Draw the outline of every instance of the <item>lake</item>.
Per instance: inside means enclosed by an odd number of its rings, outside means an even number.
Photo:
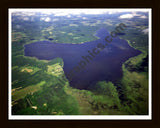
[[[122,77],[122,65],[125,61],[131,57],[138,56],[141,52],[129,46],[127,41],[123,40],[118,37],[117,37],[112,40],[112,42],[107,45],[104,49],[100,51],[100,53],[90,60],[82,70],[78,73],[76,73],[70,82],[70,86],[80,89],[86,89],[90,86],[92,86],[98,81],[111,81],[114,83],[118,82]],[[64,62],[64,71],[66,75],[76,66],[78,66],[80,61],[84,60],[81,56],[87,57],[85,56],[89,55],[88,51],[92,51],[97,45],[99,43],[105,44],[107,43],[105,39],[106,36],[109,36],[109,32],[106,29],[102,28],[96,32],[95,36],[99,37],[99,39],[90,42],[86,42],[82,44],[70,44],[54,43],[47,41],[41,41],[28,44],[24,46],[25,48],[24,53],[25,51],[25,56],[35,57],[41,60],[51,60],[58,57],[62,58]]]

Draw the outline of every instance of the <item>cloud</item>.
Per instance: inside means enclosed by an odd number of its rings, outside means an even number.
[[[138,13],[140,12],[132,11],[131,13],[125,14],[119,16],[119,19],[130,19],[136,16],[136,17],[144,19],[148,18],[147,17],[147,16],[140,14]]]
[[[48,22],[51,21],[51,20],[48,16],[44,21]]]
[[[41,21],[50,22],[52,20],[48,17],[41,17],[40,19]]]
[[[55,18],[51,21],[59,21],[59,19],[57,18]]]
[[[88,18],[84,17],[82,19],[84,20]]]
[[[144,15],[143,15],[138,18],[146,19],[148,17]]]
[[[120,16],[119,15],[119,19],[130,19],[134,17],[134,14],[124,14]]]
[[[138,13],[141,12],[149,12],[149,10],[141,9],[13,9],[10,11],[14,14],[11,15],[30,16],[32,16],[38,14],[36,13],[40,13],[42,15],[40,16],[47,17],[49,15],[53,15],[58,17],[59,16],[65,16],[69,18],[73,15],[81,16],[81,14],[92,14],[96,15],[101,14],[110,15],[118,13],[120,13],[124,12],[128,14],[123,14],[118,17],[120,19],[130,19],[136,16],[140,18],[145,18],[147,17]],[[50,22],[50,19],[46,18],[48,19],[46,19],[43,21]],[[16,13],[17,12],[19,13]]]
[[[39,12],[44,14],[51,15],[53,14],[55,16],[67,16],[71,14],[73,15],[88,14],[105,14],[106,12],[106,14],[111,10],[105,9],[12,9],[13,11],[11,12],[19,12],[24,14],[25,15],[29,15],[29,14],[33,15],[38,12],[39,14]],[[15,15],[17,15],[16,13]]]
[[[68,13],[66,12],[58,12],[58,10],[56,14],[54,11],[54,16],[68,16]]]
[[[40,20],[41,21],[45,20],[45,17],[41,17]]]
[[[148,28],[141,31],[143,32],[141,33],[148,34],[149,29]]]

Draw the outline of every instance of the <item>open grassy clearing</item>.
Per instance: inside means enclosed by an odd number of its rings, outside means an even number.
[[[47,82],[44,81],[42,81],[36,85],[29,86],[18,90],[13,92],[12,93],[12,102],[16,101],[20,99],[22,99],[28,94],[29,94],[33,95],[34,93],[35,92],[40,90],[41,88],[42,90],[42,86]]]

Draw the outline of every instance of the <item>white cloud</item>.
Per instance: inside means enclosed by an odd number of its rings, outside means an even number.
[[[43,21],[50,22],[52,20],[48,17]]]
[[[149,29],[148,28],[141,31],[143,32],[141,33],[148,34]]]
[[[55,16],[68,16],[68,14],[77,15],[82,14],[80,13],[87,14],[101,14],[106,13],[109,11],[105,9],[56,9],[51,13],[54,13]]]
[[[32,14],[32,15],[36,13],[37,12],[43,13],[44,14],[48,14],[46,15],[50,14],[50,15],[52,14],[56,16],[68,16],[70,14],[74,15],[78,15],[82,13],[85,14],[109,14],[109,12],[112,13],[123,12],[126,10],[121,10],[117,11],[117,9],[113,10],[115,9],[97,9],[93,8],[95,9],[12,9],[13,11],[11,12],[21,12],[26,15]]]
[[[69,14],[65,12],[58,12],[53,14],[55,15],[53,16],[67,16]]]
[[[50,22],[52,20],[48,17],[41,17],[40,19],[41,21]]]
[[[134,17],[134,15],[132,14],[124,14],[120,16],[119,19],[130,19]]]
[[[125,12],[125,11],[126,10],[108,10],[108,12],[107,13],[111,15],[112,14],[118,13]],[[127,11],[126,12],[130,12],[130,10]]]
[[[96,14],[94,15],[100,14],[104,14],[108,15],[118,13],[124,12],[128,12],[128,14],[121,15],[119,18],[123,19],[124,18],[133,18],[135,16],[139,16],[141,15],[136,13],[139,12],[149,12],[149,10],[147,9],[98,9],[92,8],[94,9],[11,9],[11,12],[15,12],[19,12],[19,14],[15,14],[13,13],[13,15],[17,15],[30,16],[34,15],[38,12],[39,12],[45,16],[47,17],[48,15],[61,16],[65,16],[70,17],[72,15],[89,14]]]
[[[144,15],[140,14],[137,13],[141,11],[136,12],[138,11],[133,11],[130,13],[121,15],[119,18],[120,19],[130,19],[136,16],[138,16],[138,18],[144,18],[142,19],[148,18]],[[144,12],[145,12],[145,11],[144,10]]]
[[[58,21],[60,19],[57,18],[55,18],[51,21]]]
[[[134,16],[142,16],[140,14],[136,14],[138,13],[133,11],[132,14]]]
[[[41,21],[45,20],[45,17],[41,17],[40,20]]]
[[[140,18],[145,19],[148,17],[144,15],[142,16],[138,17]]]
[[[84,17],[82,19],[84,20],[88,18]]]

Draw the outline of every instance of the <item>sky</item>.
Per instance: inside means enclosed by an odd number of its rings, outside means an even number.
[[[39,12],[45,16],[40,19],[47,22],[48,22],[52,21],[50,17],[48,17],[48,15],[52,15],[51,14],[58,17],[59,16],[65,16],[69,18],[71,17],[71,15],[89,14],[95,15],[102,14],[111,15],[116,13],[127,12],[126,14],[123,14],[118,17],[120,19],[130,19],[134,17],[134,16],[138,16],[138,17],[143,19],[147,18],[146,16],[141,14],[141,15],[137,13],[140,12],[148,12],[151,10],[149,9],[133,9],[135,8],[131,9],[102,9],[96,8],[88,9],[84,8],[79,9],[67,8],[59,9],[61,8],[47,9],[48,8],[44,9],[45,8],[41,9],[34,8],[24,9],[19,8],[15,9],[9,9],[9,13],[20,12],[22,12],[14,15],[20,15],[24,17],[23,20],[28,20],[26,16],[30,16],[35,15],[36,12]]]
[[[57,16],[65,16],[69,14],[77,15],[82,13],[85,14],[104,14],[106,13],[111,14],[121,12],[133,12],[137,11],[144,12],[148,12],[148,9],[96,9],[98,8],[94,9],[96,8],[88,9],[70,9],[72,8],[66,9],[58,9],[60,8],[54,9],[34,9],[30,8],[32,9],[11,9],[12,12],[20,11],[27,12],[40,12],[46,14],[55,14]]]

